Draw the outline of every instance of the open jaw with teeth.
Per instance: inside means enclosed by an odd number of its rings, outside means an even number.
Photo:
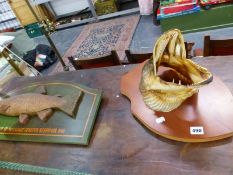
[[[143,97],[143,99],[146,105],[153,110],[158,111],[167,112],[171,111],[181,105],[181,103],[194,94],[197,93],[200,87],[209,83],[212,81],[213,77],[212,73],[205,68],[186,58],[186,54],[183,36],[178,29],[174,29],[169,31],[165,33],[156,41],[155,46],[153,52],[153,58],[148,61],[144,66],[142,72],[142,76],[140,84],[140,91]],[[161,66],[163,71],[160,73]]]

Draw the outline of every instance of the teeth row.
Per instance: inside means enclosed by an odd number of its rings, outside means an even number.
[[[182,84],[181,80],[179,80],[178,85],[182,85],[181,82]],[[190,84],[186,86],[188,86],[188,87],[193,85],[195,84]],[[175,80],[173,78],[172,83],[175,83]]]
[[[175,81],[173,77],[172,83],[175,83]],[[180,79],[178,84],[181,85],[181,81]]]

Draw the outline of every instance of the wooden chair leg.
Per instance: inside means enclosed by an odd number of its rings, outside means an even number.
[[[153,21],[154,25],[158,26],[159,24],[160,26],[160,20],[157,20],[157,12],[159,8],[160,2],[161,1],[155,0],[154,0],[153,5]]]
[[[204,48],[203,55],[205,56],[209,56],[210,54],[210,36],[205,36],[204,39]]]

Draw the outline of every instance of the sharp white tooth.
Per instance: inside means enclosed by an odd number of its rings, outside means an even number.
[[[181,85],[181,80],[179,80],[179,85]]]
[[[174,83],[175,82],[173,78],[172,83]]]

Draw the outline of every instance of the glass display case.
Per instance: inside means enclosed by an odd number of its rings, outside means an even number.
[[[6,83],[11,79],[18,76],[23,76],[23,75],[27,76],[31,76],[38,75],[36,70],[31,66],[25,62],[25,61],[12,51],[10,49],[12,45],[12,41],[16,38],[14,36],[0,35],[0,91],[2,87],[2,86]]]

